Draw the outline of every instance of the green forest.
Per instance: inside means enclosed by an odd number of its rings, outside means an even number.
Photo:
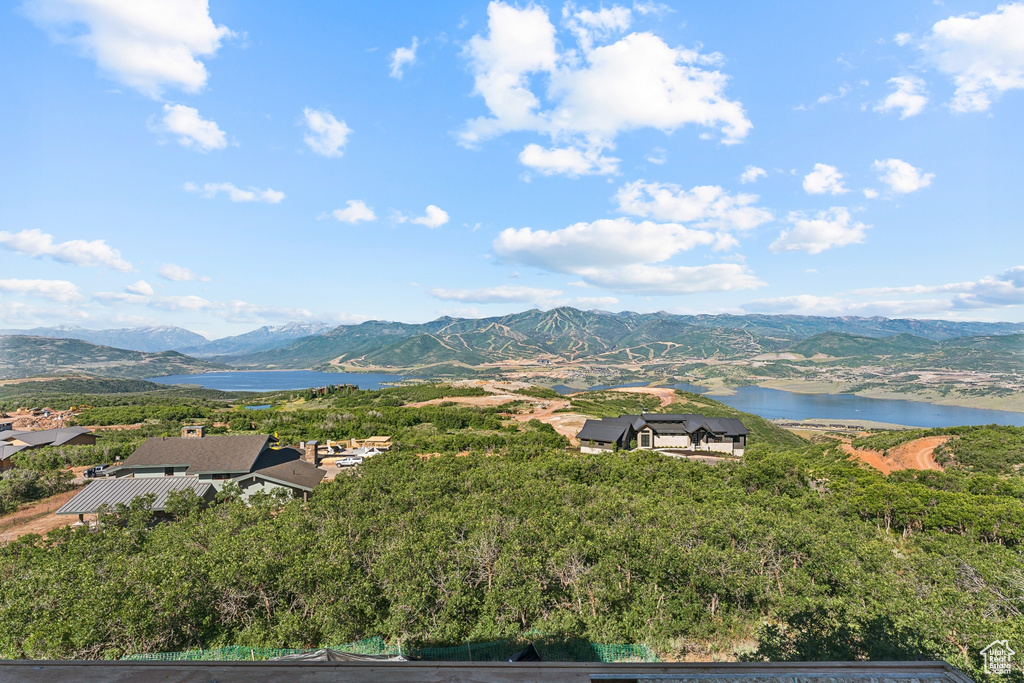
[[[376,636],[412,647],[487,641],[536,631],[605,643],[645,643],[666,659],[944,659],[981,679],[979,651],[994,639],[1024,640],[1024,480],[1013,470],[879,473],[848,461],[833,442],[811,444],[754,416],[741,415],[753,433],[743,461],[711,466],[644,452],[581,454],[545,423],[511,421],[520,404],[481,409],[446,403],[411,409],[406,402],[454,396],[461,389],[434,385],[369,391],[343,391],[320,398],[283,394],[262,397],[272,408],[249,411],[234,398],[186,397],[226,432],[277,432],[283,441],[390,434],[399,448],[370,459],[355,472],[319,486],[309,502],[267,497],[248,507],[227,495],[206,510],[182,498],[172,521],[157,523],[141,501],[106,516],[101,531],[61,529],[44,538],[29,535],[0,548],[0,657],[109,658],[131,654],[233,645],[307,648]],[[44,448],[22,463],[21,472],[53,472],[72,458],[98,457],[99,451],[47,456]],[[705,397],[679,393],[680,412],[738,413]],[[156,412],[132,438],[119,432],[119,442],[181,427],[169,413]],[[629,396],[583,396],[595,413],[620,409],[599,404]],[[113,410],[146,407],[141,393],[135,401],[102,406]],[[1002,449],[995,436],[985,448]]]

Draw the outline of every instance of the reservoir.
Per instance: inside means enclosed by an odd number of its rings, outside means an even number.
[[[330,385],[353,384],[364,390],[377,390],[384,384],[402,381],[403,376],[373,373],[321,372],[305,370],[290,370],[288,371],[238,371],[214,372],[184,375],[176,375],[148,378],[148,381],[164,384],[183,384],[198,385],[204,388],[226,391],[243,391],[262,392],[305,389]]]
[[[827,419],[866,420],[926,428],[994,424],[1013,426],[1024,426],[1024,413],[933,404],[917,401],[869,398],[850,394],[804,394],[754,386],[738,387],[734,395],[711,397],[738,410],[755,414],[768,419],[802,420],[807,419]],[[685,391],[706,390],[691,385],[672,385]]]

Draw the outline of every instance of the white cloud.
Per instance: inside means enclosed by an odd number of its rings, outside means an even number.
[[[222,192],[227,193],[232,202],[261,202],[275,204],[280,203],[285,197],[285,193],[268,188],[263,190],[253,187],[246,190],[241,189],[230,183],[206,183],[201,187],[191,182],[184,185],[185,190],[191,192],[201,192],[206,198],[214,198],[217,194]]]
[[[978,310],[995,310],[1024,304],[1024,266],[1016,266],[996,275],[986,276],[974,281],[948,283],[936,285],[919,285],[875,288],[855,290],[830,296],[800,295],[754,301],[742,306],[745,310],[769,313],[789,313],[811,315],[856,315],[923,316],[941,313],[948,317],[959,311],[969,311],[974,319]],[[901,295],[902,298],[882,299],[892,295]],[[907,298],[922,295],[926,298]]]
[[[400,80],[403,76],[403,71],[406,66],[410,66],[416,64],[416,53],[418,46],[418,39],[414,36],[410,47],[400,47],[394,50],[390,56],[390,77]]]
[[[532,143],[527,145],[519,155],[519,159],[522,164],[545,175],[563,174],[572,177],[583,175],[603,175],[617,172],[620,159],[602,156],[599,149],[580,149],[576,147],[570,147],[546,149],[536,144]]]
[[[18,293],[41,297],[61,303],[69,303],[81,299],[77,287],[71,282],[60,280],[22,279],[0,279],[0,291],[11,293]]]
[[[154,289],[150,284],[143,280],[140,280],[133,284],[125,287],[125,292],[143,296],[152,296],[154,293]]]
[[[1024,12],[1024,3],[1014,2],[998,6],[996,11],[988,14],[953,16],[936,23],[921,45],[930,60],[939,71],[953,78],[956,90],[950,106],[956,112],[971,112],[984,111],[1007,90],[1024,88]]]
[[[804,251],[810,254],[817,254],[827,249],[864,242],[865,232],[870,226],[852,220],[848,209],[844,207],[833,207],[826,211],[820,211],[812,218],[801,212],[791,212],[788,218],[793,227],[782,232],[777,240],[769,246],[772,252],[794,251]]]
[[[0,231],[0,244],[10,250],[37,258],[48,257],[56,261],[85,267],[92,266],[104,267],[123,272],[129,272],[134,270],[130,263],[123,259],[120,252],[106,244],[104,240],[87,241],[83,240],[72,240],[55,244],[53,235],[45,233],[38,229],[32,229],[14,233]]]
[[[658,165],[663,165],[667,160],[667,150],[660,147],[654,147],[651,151],[645,158],[650,163]]]
[[[853,89],[848,84],[844,83],[839,88],[836,93],[827,93],[819,97],[816,103],[819,104],[824,104],[834,100],[841,99],[850,93]]]
[[[620,299],[610,297],[579,297],[573,300],[573,305],[580,308],[588,309],[605,309],[618,303]]]
[[[636,216],[679,223],[695,223],[697,227],[721,230],[750,230],[773,219],[771,212],[751,205],[758,200],[758,196],[751,194],[731,195],[719,186],[698,186],[686,191],[677,185],[639,180],[622,186],[616,194],[620,212]]]
[[[411,223],[423,225],[432,229],[439,227],[445,224],[449,221],[449,214],[435,205],[427,205],[424,216],[411,219]]]
[[[96,300],[106,304],[121,304],[142,306],[161,311],[203,313],[212,315],[229,322],[263,322],[267,320],[288,321],[311,319],[315,317],[310,311],[300,308],[279,307],[255,304],[241,300],[217,301],[194,295],[172,296],[152,296],[135,293],[99,292],[93,296]]]
[[[879,192],[872,188],[866,188],[861,191],[866,199],[874,199],[879,196]]]
[[[360,221],[375,221],[377,217],[372,208],[364,202],[360,200],[347,200],[345,209],[337,209],[332,212],[333,217],[339,221],[354,224]]]
[[[181,145],[204,152],[216,149],[222,149],[227,146],[226,135],[214,121],[202,118],[199,114],[197,109],[181,105],[165,104],[163,108],[164,114],[162,121],[152,128],[158,132],[164,132],[178,136],[178,141]]]
[[[871,168],[880,174],[880,180],[889,186],[893,192],[905,194],[919,190],[930,185],[935,173],[922,173],[921,170],[902,160],[892,158],[881,161],[876,160]]]
[[[699,246],[715,246],[719,239],[713,232],[691,229],[679,224],[659,224],[648,221],[636,222],[626,217],[575,224],[557,231],[509,228],[500,233],[493,243],[494,252],[502,261],[532,266],[548,271],[581,276],[583,284],[614,290],[651,294],[677,294],[751,288],[763,285],[743,266],[735,264],[717,264],[697,267],[687,266],[652,265]]]
[[[305,108],[303,112],[307,129],[304,141],[313,152],[322,156],[335,158],[343,156],[344,148],[352,131],[343,120],[339,121],[329,111]]]
[[[902,32],[896,34],[893,39],[896,44],[900,46],[905,46],[911,42],[912,42],[912,36],[908,33]]]
[[[189,93],[196,93],[205,86],[208,75],[201,58],[215,55],[223,39],[232,33],[226,26],[216,26],[210,18],[207,0],[177,0],[170,2],[159,0],[28,0],[24,6],[35,23],[48,31],[55,41],[70,44],[85,56],[95,60],[100,70],[113,79],[155,99],[159,98],[165,87],[174,87]]]
[[[456,290],[444,289],[431,289],[430,294],[435,298],[448,301],[456,301],[464,303],[541,303],[562,295],[560,290],[543,289],[528,287],[503,285],[495,287],[478,289],[460,289]]]
[[[740,264],[725,263],[693,267],[681,266],[633,265],[603,268],[584,268],[577,271],[588,284],[614,290],[637,294],[658,295],[691,294],[697,293],[754,289],[765,285],[745,267]]]
[[[577,223],[556,231],[509,228],[501,232],[493,243],[494,251],[502,260],[529,265],[552,271],[576,273],[590,266],[604,267],[619,264],[638,264],[663,261],[682,251],[688,251],[698,246],[714,245],[715,237],[711,232],[691,229],[678,224],[660,224],[649,221],[636,222],[627,218],[616,218]]]
[[[740,182],[744,184],[755,183],[760,177],[764,177],[768,174],[764,169],[752,165],[748,165],[740,177]]]
[[[190,269],[186,267],[173,264],[162,264],[158,270],[158,275],[162,278],[176,282],[203,281],[210,281],[210,278],[198,275]]]
[[[666,14],[674,12],[669,5],[650,1],[643,2],[635,1],[633,5],[633,10],[644,16],[653,15],[660,19]]]
[[[814,165],[813,171],[805,176],[803,182],[803,188],[809,194],[843,194],[849,191],[843,184],[844,174],[840,173],[836,167],[820,163]]]
[[[900,119],[905,119],[921,113],[928,102],[925,82],[921,78],[914,76],[892,77],[887,83],[894,85],[894,92],[890,93],[885,99],[874,107],[874,111],[887,112],[897,110],[901,111]]]
[[[544,8],[532,4],[522,9],[495,0],[488,5],[488,35],[475,35],[464,50],[475,78],[475,94],[482,96],[491,115],[469,120],[460,135],[461,144],[471,147],[508,132],[528,131],[551,137],[555,150],[576,147],[584,158],[597,159],[615,144],[616,136],[625,131],[647,127],[669,132],[690,124],[721,130],[723,142],[732,143],[741,141],[752,128],[741,104],[724,96],[728,77],[712,67],[722,62],[719,54],[704,55],[695,50],[671,47],[653,33],[632,33],[610,43],[610,36],[629,27],[629,10],[620,7],[578,12],[568,8],[567,28],[575,34],[579,49],[560,50],[556,29]],[[581,176],[581,163],[549,164],[552,174],[561,168]],[[537,160],[539,147],[525,157]],[[538,75],[538,88],[531,80]],[[539,88],[540,78],[547,83]]]

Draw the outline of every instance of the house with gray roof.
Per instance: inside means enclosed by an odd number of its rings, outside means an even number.
[[[737,457],[742,456],[745,449],[748,431],[741,421],[735,418],[717,418],[696,414],[665,414],[643,413],[639,415],[621,415],[615,418],[593,419],[587,420],[578,435],[582,452],[595,453],[619,449],[629,449],[634,441],[638,448],[646,450],[669,449],[690,451],[715,452]]]
[[[231,483],[240,487],[244,501],[257,493],[287,491],[305,500],[327,473],[302,458],[304,454],[293,448],[281,448],[274,437],[267,435],[228,435],[206,436],[204,427],[188,426],[183,428],[181,437],[152,437],[143,442],[121,465],[110,470],[111,477],[88,485],[61,509],[57,514],[80,514],[95,513],[104,505],[126,504],[136,497],[152,493],[157,496],[154,510],[158,511],[169,493],[176,490],[191,489],[204,500],[212,500],[225,485]]]
[[[82,427],[64,427],[53,429],[30,431],[8,429],[0,432],[0,472],[13,466],[12,456],[20,451],[49,446],[94,445],[97,437],[89,430]]]

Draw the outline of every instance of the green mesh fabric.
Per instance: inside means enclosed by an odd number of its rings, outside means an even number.
[[[562,638],[532,633],[522,637],[444,647],[419,647],[405,648],[387,644],[380,636],[329,647],[333,649],[361,654],[402,656],[412,659],[430,661],[506,661],[532,642],[543,661],[578,662],[658,662],[658,658],[650,648],[641,644],[599,644],[584,640]],[[215,649],[127,655],[124,660],[184,661],[248,661],[267,660],[286,655],[312,651],[308,649],[263,648],[227,646]]]

